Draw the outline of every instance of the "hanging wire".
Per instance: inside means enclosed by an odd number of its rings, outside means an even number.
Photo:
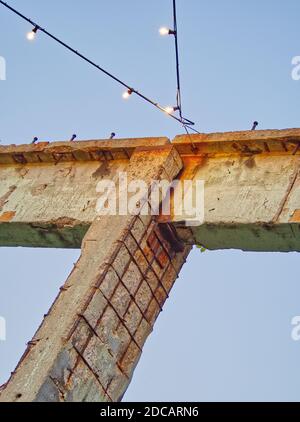
[[[183,117],[182,108],[181,84],[180,79],[180,74],[179,53],[178,38],[178,34],[177,15],[176,0],[173,0],[173,30],[169,33],[174,35],[175,45],[176,67],[177,90],[176,98],[177,104],[177,108],[179,112],[180,120],[188,136],[190,136],[188,129],[200,134],[197,130],[191,127],[195,124],[191,121]]]
[[[159,110],[183,125],[193,126],[194,122],[182,117],[182,113],[180,111],[180,116],[179,118],[171,113],[167,113],[165,108],[164,108],[154,101],[142,93],[133,88],[128,84],[100,66],[90,59],[66,43],[54,35],[26,16],[21,13],[17,10],[5,2],[0,0],[0,4],[2,5],[33,26],[33,31],[36,35],[37,31],[43,32],[43,33],[71,52],[115,81],[126,88],[128,93],[132,94],[133,93]],[[176,16],[176,3],[175,6],[175,22],[177,27]],[[176,41],[177,46],[176,48],[178,57],[178,45]],[[189,128],[197,132],[196,129]],[[180,99],[180,90],[178,99]]]
[[[181,120],[183,120],[182,116],[182,112],[181,91],[180,77],[179,58],[178,37],[177,19],[176,4],[176,0],[173,0],[173,16],[174,24],[173,22],[174,33],[175,45],[176,63],[176,67],[177,87],[177,96],[176,94],[177,101],[177,105],[179,112]]]

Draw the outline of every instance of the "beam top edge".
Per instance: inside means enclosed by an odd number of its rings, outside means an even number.
[[[129,159],[136,148],[151,147],[156,148],[171,144],[170,140],[166,137],[146,137],[142,138],[128,138],[108,140],[80,140],[73,142],[68,141],[50,142],[41,142],[34,144],[10,145],[0,145],[0,164],[21,164],[66,161],[85,161],[96,160]],[[210,153],[237,151],[242,151],[247,143],[252,149],[262,144],[268,152],[270,150],[276,152],[278,148],[283,151],[289,152],[294,146],[300,144],[300,128],[280,129],[265,130],[221,132],[217,133],[207,133],[186,135],[179,135],[174,138],[172,143],[181,155],[191,155],[201,153]]]
[[[213,154],[223,153],[227,154],[236,153],[260,153],[264,152],[285,153],[289,153],[294,151],[296,146],[298,153],[300,142],[300,128],[290,128],[281,130],[277,129],[263,130],[254,130],[229,132],[209,133],[193,134],[189,135],[185,134],[176,136],[172,143],[181,155]]]
[[[7,145],[0,146],[0,164],[21,164],[66,161],[81,161],[102,160],[125,159],[129,159],[136,148],[151,147],[155,148],[170,145],[170,140],[166,137],[145,137],[141,138],[102,140],[80,140],[73,142],[68,141],[52,142],[40,142],[35,144]]]
[[[277,129],[259,130],[237,131],[223,132],[209,133],[193,134],[189,135],[189,136],[185,134],[176,136],[173,141],[174,144],[178,144],[191,143],[191,139],[195,143],[204,143],[227,142],[235,142],[268,141],[289,141],[300,142],[300,128],[291,128],[287,129]]]

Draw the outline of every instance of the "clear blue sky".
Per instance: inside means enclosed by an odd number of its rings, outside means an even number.
[[[291,340],[291,317],[300,314],[300,299],[299,262],[297,254],[245,253],[234,251],[207,252],[203,254],[194,249],[148,342],[132,383],[126,395],[125,400],[222,400],[300,400],[300,344]],[[208,132],[249,129],[254,120],[258,120],[261,129],[299,127],[300,83],[291,79],[291,58],[300,54],[299,37],[300,2],[296,0],[209,0],[178,0],[178,17],[184,114],[197,122],[199,131]],[[30,44],[24,36],[31,27],[0,6],[0,53],[7,61],[7,81],[0,81],[0,138],[3,144],[30,142],[35,135],[44,140],[66,140],[75,132],[80,139],[105,138],[113,131],[120,137],[167,136],[171,138],[182,131],[181,127],[136,97],[126,102],[121,99],[122,88],[41,34]],[[175,103],[174,53],[172,39],[158,36],[158,27],[172,24],[171,0],[58,1],[7,0],[14,6],[138,89],[165,105]],[[0,342],[0,383],[5,381],[53,300],[79,255],[79,251],[14,249],[2,248],[0,252],[0,314],[7,319],[7,342]]]

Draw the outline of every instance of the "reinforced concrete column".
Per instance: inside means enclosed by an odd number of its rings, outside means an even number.
[[[0,401],[17,402],[42,401],[46,402],[73,401],[119,401],[125,393],[141,354],[144,343],[151,332],[154,324],[191,248],[179,242],[171,225],[167,224],[159,225],[156,217],[149,215],[113,215],[99,216],[92,224],[83,241],[81,256],[45,318],[28,346],[26,351],[7,384],[1,390]],[[132,156],[127,173],[128,181],[142,179],[150,186],[152,180],[174,179],[182,168],[182,163],[180,157],[172,145],[154,149],[137,149]]]

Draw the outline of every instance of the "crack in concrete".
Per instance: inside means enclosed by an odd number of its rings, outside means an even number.
[[[278,222],[279,219],[282,213],[287,202],[295,184],[299,174],[299,165],[298,163],[296,170],[295,170],[292,178],[288,186],[285,194],[279,206],[279,208],[273,218],[272,221],[274,223]]]

